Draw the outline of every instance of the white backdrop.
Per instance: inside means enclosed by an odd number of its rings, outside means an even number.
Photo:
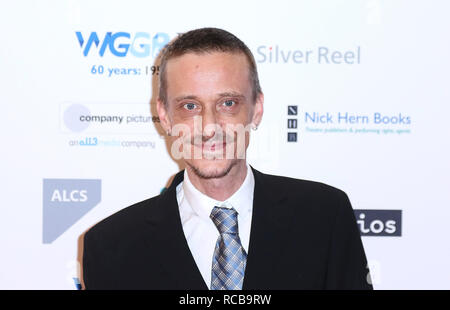
[[[180,167],[169,157],[164,140],[158,132],[159,124],[152,121],[155,114],[152,75],[154,57],[167,40],[191,29],[208,26],[224,28],[241,38],[255,54],[265,99],[265,113],[258,131],[253,133],[248,162],[263,172],[324,182],[347,191],[356,213],[376,289],[450,289],[450,253],[447,228],[450,217],[450,144],[448,124],[449,103],[450,42],[448,38],[450,4],[446,1],[235,1],[106,1],[7,1],[0,3],[1,134],[0,283],[1,289],[76,289],[78,274],[78,245],[81,234],[101,219],[127,206],[158,194]],[[296,133],[297,140],[288,142],[288,133]]]

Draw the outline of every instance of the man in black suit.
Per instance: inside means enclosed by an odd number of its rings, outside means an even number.
[[[351,205],[346,194],[340,190],[321,183],[265,174],[247,164],[245,157],[250,137],[250,128],[256,130],[262,118],[264,97],[260,87],[254,58],[247,46],[232,34],[218,28],[202,28],[182,34],[166,47],[162,55],[160,69],[160,85],[157,109],[162,126],[166,131],[171,144],[171,155],[184,161],[187,168],[177,173],[168,189],[159,195],[124,209],[97,224],[86,233],[84,240],[83,263],[83,278],[85,289],[209,289],[213,290],[252,289],[372,289],[364,251]]]

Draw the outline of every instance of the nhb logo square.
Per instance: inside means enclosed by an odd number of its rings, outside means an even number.
[[[297,142],[297,133],[295,132],[288,132],[288,142]]]
[[[288,106],[288,115],[296,115],[298,114],[297,105],[292,105]]]
[[[297,119],[288,119],[287,125],[288,129],[296,129],[297,127]]]

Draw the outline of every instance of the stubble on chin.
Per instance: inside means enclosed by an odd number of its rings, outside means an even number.
[[[237,159],[233,159],[228,165],[228,166],[220,170],[209,171],[205,171],[198,167],[197,167],[190,163],[186,162],[186,163],[198,177],[204,179],[208,179],[221,178],[225,176],[230,172],[233,167],[237,165],[238,161]]]

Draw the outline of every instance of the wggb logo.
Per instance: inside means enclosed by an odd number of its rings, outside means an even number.
[[[127,32],[106,32],[106,33],[101,41],[97,32],[92,32],[87,36],[83,35],[81,31],[77,31],[76,36],[84,56],[88,56],[93,44],[98,49],[98,53],[102,58],[108,50],[113,55],[119,57],[126,57],[129,53],[132,55],[139,58],[148,57],[156,57],[162,48],[168,43],[170,39],[168,34],[160,32],[156,33],[153,37],[150,33],[144,32],[136,32],[133,36]]]
[[[43,179],[43,243],[51,243],[60,236],[90,210],[100,203],[101,199],[101,180],[97,179]]]
[[[361,236],[402,236],[402,210],[354,210],[355,215],[360,232]]]

